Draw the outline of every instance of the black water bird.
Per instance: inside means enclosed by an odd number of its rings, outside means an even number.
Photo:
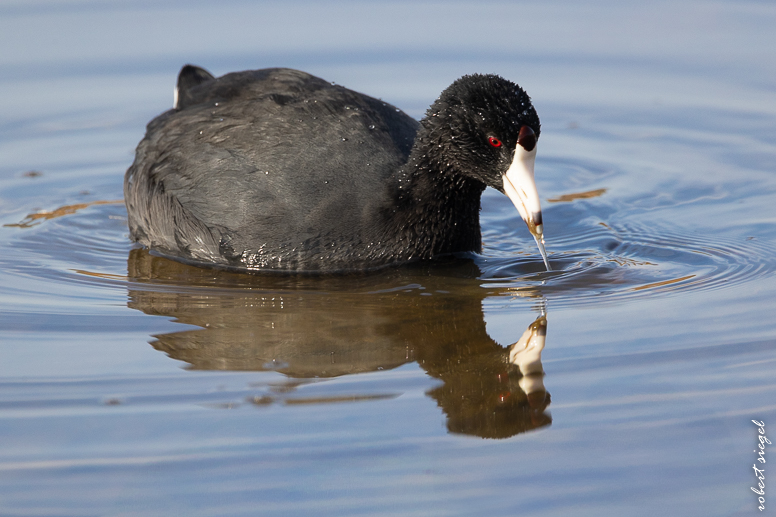
[[[481,251],[480,198],[487,185],[509,195],[536,240],[547,267],[540,205],[533,172],[540,122],[528,95],[516,84],[495,75],[470,75],[460,78],[442,92],[419,123],[390,104],[292,69],[269,69],[231,73],[218,78],[201,68],[186,64],[179,74],[173,108],[151,121],[125,176],[124,190],[131,238],[160,255],[191,264],[243,271],[330,272],[368,270],[452,253]]]

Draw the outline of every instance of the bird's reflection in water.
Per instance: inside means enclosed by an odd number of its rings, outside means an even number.
[[[134,249],[128,258],[129,306],[148,314],[163,315],[201,328],[154,336],[153,347],[200,370],[274,370],[296,379],[328,377],[393,368],[414,361],[443,384],[429,392],[446,414],[449,431],[491,438],[501,438],[549,425],[552,421],[546,410],[551,398],[544,388],[541,358],[547,323],[544,313],[531,323],[515,343],[504,349],[486,333],[482,304],[484,296],[499,295],[498,291],[483,289],[476,277],[479,271],[474,263],[458,261],[435,266],[433,275],[420,267],[361,276],[304,277],[240,275],[192,267],[149,255],[145,250]]]

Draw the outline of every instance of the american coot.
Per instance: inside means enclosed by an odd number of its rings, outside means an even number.
[[[509,195],[534,236],[547,266],[539,199],[534,180],[534,161],[541,124],[528,95],[518,85],[494,75],[466,75],[442,92],[419,123],[392,105],[299,71],[279,68],[231,73],[218,78],[201,68],[186,64],[179,74],[174,107],[151,121],[125,176],[124,190],[131,238],[158,254],[187,263],[245,271],[326,272],[364,270],[452,253],[481,251],[479,216],[481,194],[487,185]]]

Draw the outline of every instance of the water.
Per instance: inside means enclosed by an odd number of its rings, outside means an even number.
[[[365,3],[301,4],[222,2],[217,5],[170,2],[161,5],[138,2],[7,2],[0,7],[0,225],[0,515],[468,515],[498,513],[533,515],[748,515],[758,513],[753,470],[759,420],[776,437],[776,302],[776,212],[776,66],[775,7],[761,2],[663,2],[647,4]],[[543,122],[536,167],[552,272],[546,272],[532,239],[506,196],[488,190],[482,200],[484,254],[464,260],[361,276],[315,278],[251,277],[196,269],[160,259],[130,245],[121,182],[147,121],[170,106],[176,70],[189,61],[216,72],[286,65],[379,97],[419,118],[443,88],[465,72],[494,72],[516,81],[530,93]],[[765,506],[771,512],[776,498],[767,462]],[[546,315],[546,341],[538,335]]]

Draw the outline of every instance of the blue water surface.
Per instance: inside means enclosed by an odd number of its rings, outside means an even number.
[[[0,339],[0,515],[135,515],[348,515],[725,516],[764,515],[776,505],[775,470],[757,462],[758,420],[772,440],[776,425],[776,4],[753,1],[567,2],[278,2],[10,1],[0,4]],[[217,75],[237,70],[282,66],[296,68],[385,100],[418,119],[446,86],[465,73],[498,73],[527,89],[542,120],[536,170],[553,273],[545,273],[531,238],[507,197],[489,189],[482,198],[483,255],[356,278],[267,279],[199,270],[151,256],[129,242],[122,196],[123,175],[149,120],[171,106],[175,77],[183,63],[203,65]],[[548,328],[539,363],[510,360],[529,326],[544,324]],[[753,463],[765,468],[764,512],[759,512]]]

